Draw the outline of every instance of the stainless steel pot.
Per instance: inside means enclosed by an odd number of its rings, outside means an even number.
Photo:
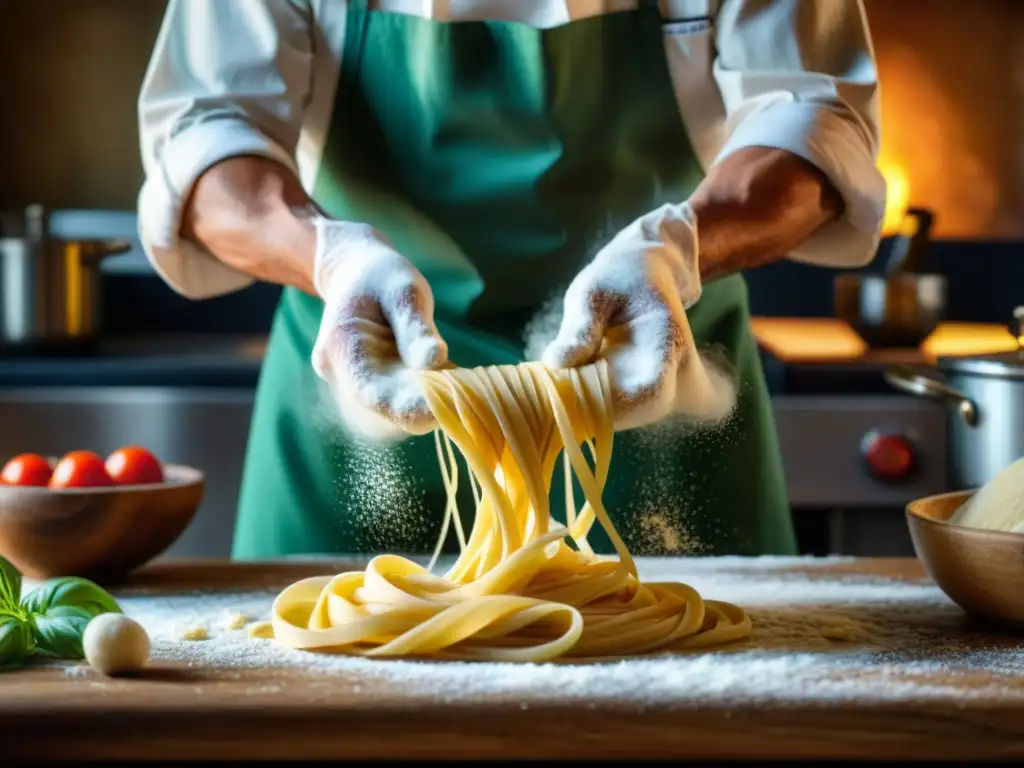
[[[52,237],[48,231],[46,211],[36,204],[25,209],[25,237],[0,237],[0,315],[3,346],[7,348],[30,348],[80,344],[94,340],[99,331],[101,277],[98,265],[105,257],[129,250],[131,245],[129,241],[66,239]]]
[[[885,372],[886,379],[893,386],[908,393],[933,399],[949,408],[948,422],[947,469],[953,491],[979,488],[1006,466],[1024,455],[1024,347],[1015,351],[973,356],[939,357],[933,370],[894,365]],[[1016,331],[1024,320],[1024,307],[1015,312]],[[1024,337],[1017,332],[1019,343]]]

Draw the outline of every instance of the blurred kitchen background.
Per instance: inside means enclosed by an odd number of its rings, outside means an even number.
[[[833,271],[785,263],[748,274],[753,310],[773,393],[794,511],[805,552],[874,555],[912,554],[902,510],[909,499],[952,489],[947,411],[939,404],[904,394],[885,383],[881,370],[890,362],[926,363],[937,355],[1016,345],[1007,325],[1024,287],[1024,5],[1014,0],[867,1],[881,74],[883,131],[881,164],[891,190],[886,237],[871,272],[878,272],[895,251],[924,259],[917,268],[946,277],[945,322],[919,347],[873,350],[836,315]],[[195,521],[167,556],[228,555],[254,390],[278,289],[263,284],[225,298],[192,304],[174,294],[154,275],[137,246],[133,208],[141,182],[135,110],[137,91],[163,14],[164,0],[50,0],[26,3],[0,2],[0,58],[4,95],[0,126],[0,236],[22,236],[25,206],[38,203],[49,210],[52,234],[67,239],[125,240],[123,252],[103,260],[98,275],[98,345],[84,349],[27,348],[7,338],[0,352],[0,458],[24,451],[54,454],[81,447],[104,453],[124,444],[144,444],[164,460],[201,467],[207,474],[207,496]],[[26,275],[7,268],[5,291]]]

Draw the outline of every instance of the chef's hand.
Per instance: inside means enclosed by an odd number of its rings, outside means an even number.
[[[338,221],[319,216],[315,222],[317,241],[314,269],[314,285],[326,304],[312,355],[312,364],[317,374],[330,385],[343,418],[358,434],[374,439],[397,439],[410,434],[425,434],[437,426],[426,404],[419,378],[419,370],[440,368],[447,364],[447,347],[433,320],[434,301],[431,289],[422,274],[387,242],[384,235],[369,225]]]
[[[551,368],[574,367],[605,357],[609,362],[615,406],[616,429],[622,430],[650,424],[680,410],[700,418],[717,418],[730,406],[711,390],[729,382],[713,380],[716,372],[708,372],[695,351],[686,312],[701,296],[696,216],[688,202],[675,205],[665,205],[635,220],[606,245],[569,285],[564,301],[564,314],[558,334],[545,350],[541,360]]]

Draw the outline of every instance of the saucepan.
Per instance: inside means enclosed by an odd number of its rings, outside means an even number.
[[[130,250],[131,241],[56,238],[49,233],[47,212],[40,205],[31,205],[25,210],[24,237],[0,237],[0,328],[3,347],[8,350],[50,349],[62,346],[78,347],[95,341],[99,332],[101,275],[98,267],[103,258]]]
[[[909,208],[906,215],[915,222],[913,233],[899,235],[894,241],[891,254],[883,273],[849,273],[838,275],[834,281],[834,310],[837,317],[845,321],[873,348],[916,348],[933,332],[945,316],[947,301],[947,282],[944,275],[920,271],[927,255],[934,218],[930,211],[920,208]]]
[[[982,487],[1001,470],[1024,455],[1024,347],[1024,306],[1015,309],[1009,330],[1019,341],[1015,351],[966,356],[937,357],[935,366],[894,366],[885,371],[885,377],[891,385],[905,392],[934,400],[947,408],[947,467],[952,491]]]

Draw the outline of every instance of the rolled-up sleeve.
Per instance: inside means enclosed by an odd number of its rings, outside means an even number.
[[[180,237],[182,210],[198,177],[217,162],[233,156],[256,155],[275,160],[297,173],[295,154],[302,127],[303,111],[311,91],[312,13],[307,0],[170,0],[139,95],[138,110],[144,181],[138,200],[138,230],[145,254],[159,275],[179,294],[199,300],[248,287],[252,278],[227,266],[197,244]]]
[[[782,149],[804,158],[822,171],[839,192],[846,206],[842,218],[820,229],[788,258],[824,266],[855,267],[869,263],[877,250],[884,217],[886,186],[876,164],[879,145],[879,86],[867,19],[861,0],[723,0],[715,24],[716,54],[712,69],[726,109],[728,136],[718,160],[746,147],[761,146]]]

